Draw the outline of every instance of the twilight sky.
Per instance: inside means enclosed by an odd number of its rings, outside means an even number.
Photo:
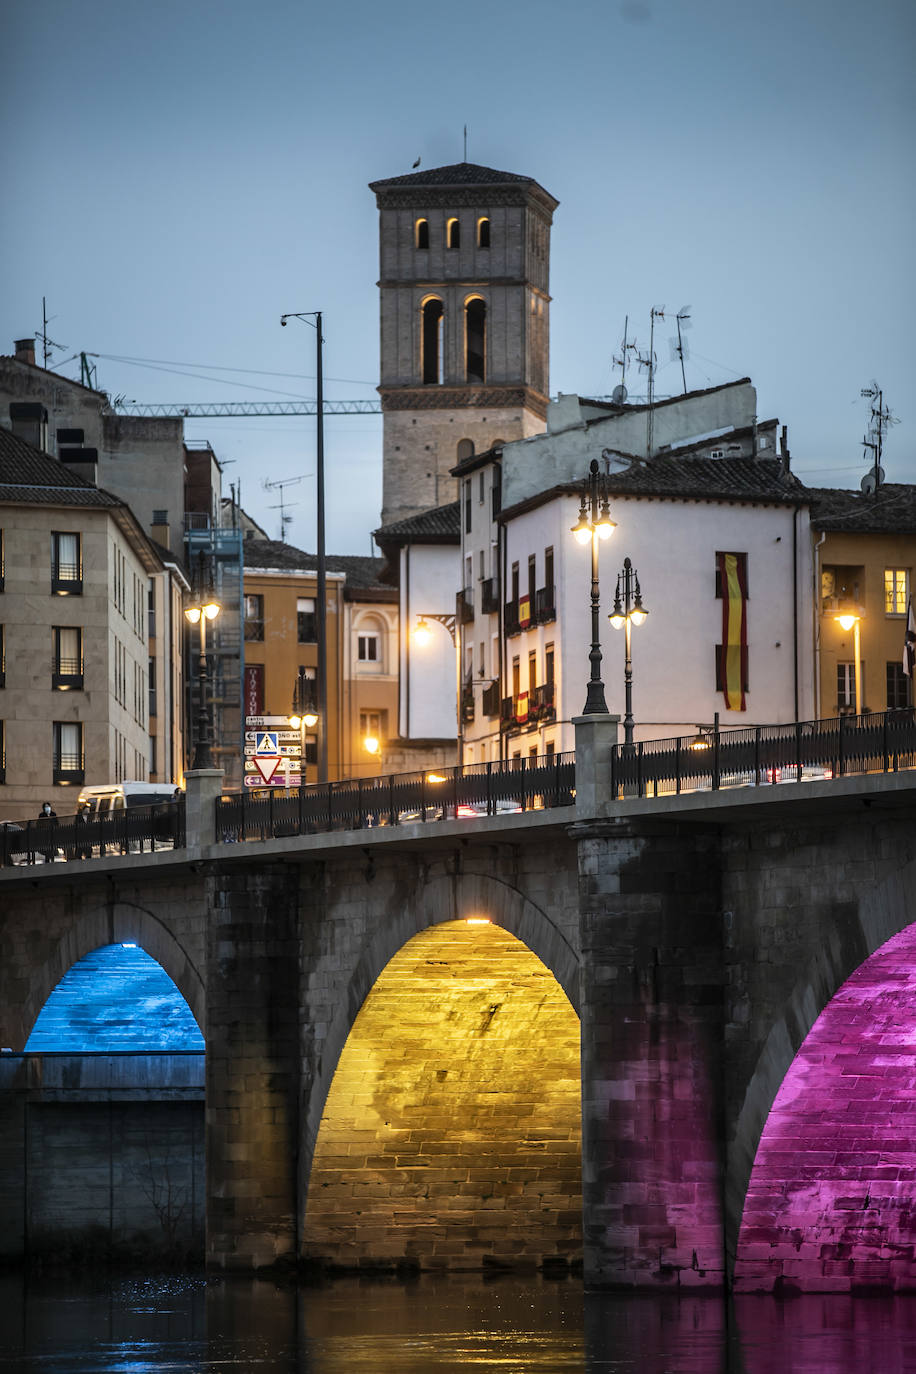
[[[377,217],[368,181],[462,160],[463,124],[468,124],[468,160],[532,176],[560,200],[552,237],[551,393],[608,394],[619,378],[612,366],[627,314],[639,345],[647,346],[651,305],[692,306],[687,386],[702,387],[749,374],[757,386],[759,415],[787,423],[794,470],[809,485],[857,486],[867,467],[860,444],[869,416],[859,391],[876,378],[897,418],[884,448],[887,480],[916,481],[916,417],[908,358],[915,317],[913,258],[916,16],[912,0],[692,0],[624,0],[446,5],[224,0],[33,0],[4,7],[0,22],[3,216],[0,264],[0,352],[40,329],[44,295],[61,372],[79,377],[73,354],[94,352],[100,388],[145,403],[313,396],[314,333],[302,324],[280,329],[281,312],[323,310],[327,398],[373,398],[378,375]],[[277,538],[279,495],[263,483],[303,475],[288,491],[291,543],[314,549],[314,419],[304,418],[189,420],[187,437],[210,440],[250,512]],[[326,420],[328,550],[367,553],[381,504],[381,418],[365,415]],[[659,395],[681,389],[667,321],[656,330]],[[646,386],[633,372],[631,394]]]

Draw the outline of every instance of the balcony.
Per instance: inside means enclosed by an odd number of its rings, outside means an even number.
[[[475,718],[475,701],[473,687],[465,687],[462,693],[461,702],[461,714],[463,723],[468,724],[472,723]]]
[[[536,624],[544,624],[556,620],[555,587],[551,585],[537,590],[536,594],[535,611]]]
[[[499,608],[499,588],[498,579],[492,578],[484,580],[481,584],[481,613],[486,614],[498,614]]]
[[[456,613],[459,623],[464,624],[474,621],[473,588],[466,587],[457,593],[456,604]]]
[[[52,778],[53,784],[83,784],[85,779],[83,755],[62,753],[55,756],[53,763]]]
[[[52,689],[61,690],[83,690],[84,682],[82,660],[75,658],[58,657],[52,660],[51,670],[52,680]]]
[[[485,687],[482,696],[482,711],[484,715],[490,718],[497,717],[500,713],[500,707],[499,682],[493,682],[489,686]]]
[[[555,686],[553,682],[549,682],[536,687],[530,696],[529,707],[529,719],[533,718],[539,721],[546,721],[555,719],[556,715],[555,698]]]
[[[521,627],[519,621],[519,614],[518,601],[505,603],[504,610],[504,629],[506,636],[513,636],[521,633]]]

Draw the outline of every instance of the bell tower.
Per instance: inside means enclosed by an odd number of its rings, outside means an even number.
[[[456,481],[449,473],[459,460],[503,442],[544,431],[549,383],[549,255],[552,214],[559,203],[532,178],[466,162],[373,182],[380,217],[380,392],[383,414],[383,526],[457,499]]]

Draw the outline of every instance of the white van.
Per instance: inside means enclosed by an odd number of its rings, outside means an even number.
[[[135,807],[152,805],[176,800],[182,795],[180,787],[173,783],[154,783],[139,781],[126,781],[120,784],[86,787],[82,789],[77,800],[77,812],[87,808],[92,817]]]

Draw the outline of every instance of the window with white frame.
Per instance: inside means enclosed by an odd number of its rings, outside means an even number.
[[[907,569],[894,568],[885,570],[884,578],[885,592],[885,614],[891,616],[906,616],[909,596],[909,573]]]
[[[357,658],[360,663],[369,664],[378,664],[380,660],[380,636],[377,632],[358,633],[357,640]]]

